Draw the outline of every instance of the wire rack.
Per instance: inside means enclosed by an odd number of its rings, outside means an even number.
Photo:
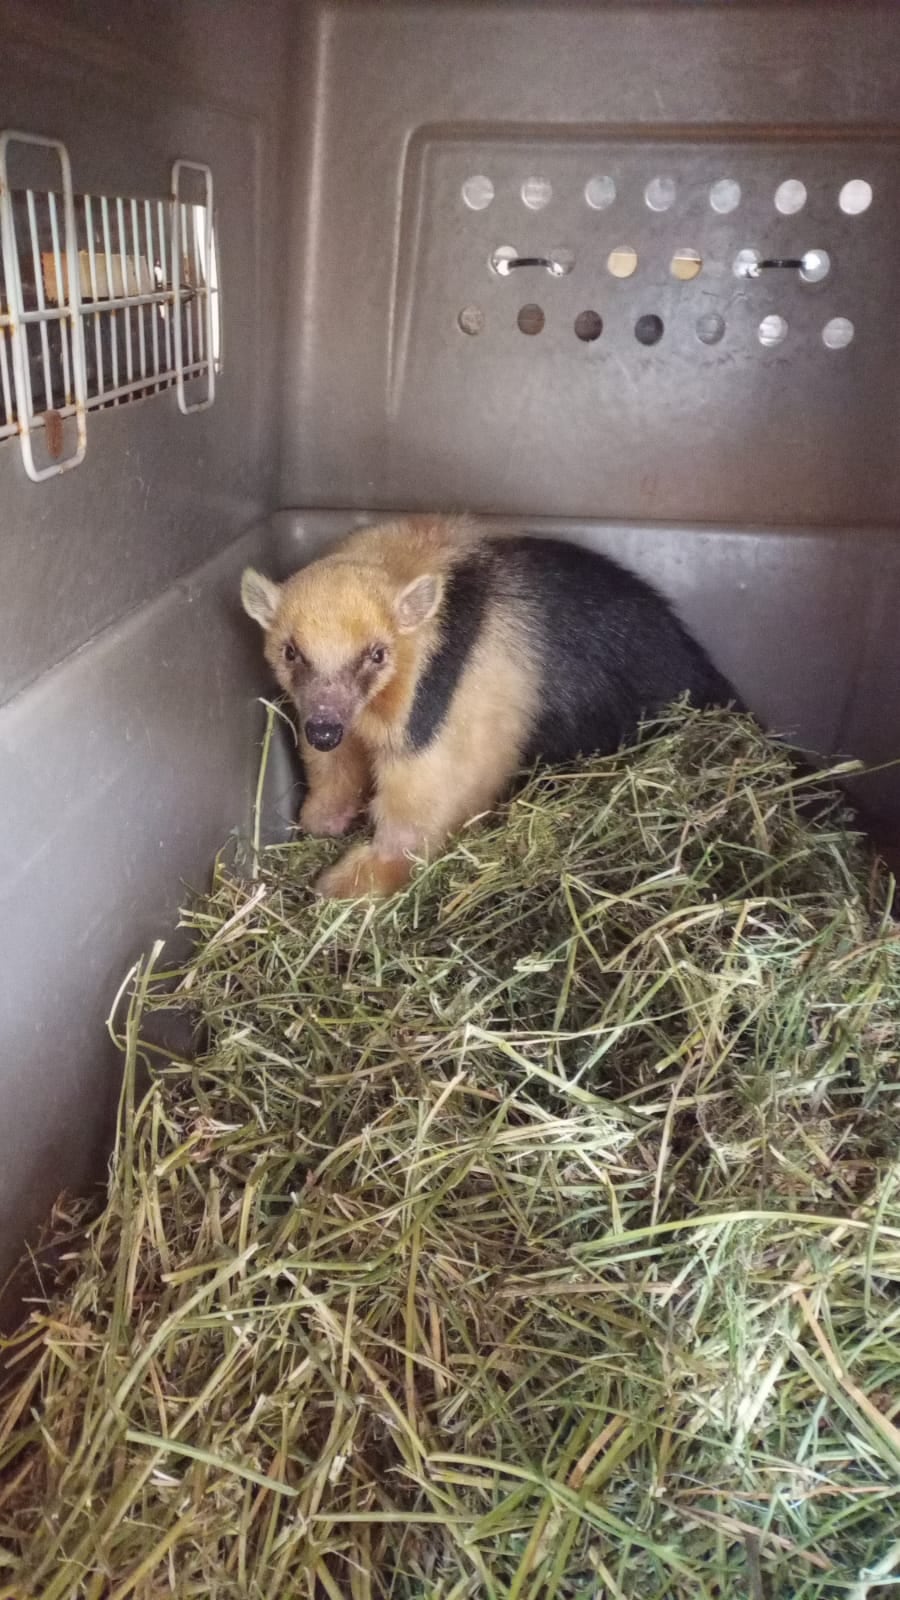
[[[171,194],[166,199],[74,194],[68,153],[61,143],[34,135],[8,132],[0,135],[0,439],[19,437],[26,473],[37,482],[75,467],[87,451],[87,419],[89,412],[142,400],[174,387],[182,413],[205,409],[214,402],[216,375],[221,366],[221,301],[215,229],[213,180],[209,167],[182,160],[173,166]],[[60,173],[59,189],[12,189],[8,176],[10,146],[35,145],[56,155]]]

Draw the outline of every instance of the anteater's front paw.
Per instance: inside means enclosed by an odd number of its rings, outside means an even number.
[[[319,837],[337,837],[345,834],[359,815],[362,808],[360,801],[350,802],[340,806],[311,794],[303,804],[298,817],[299,828],[306,834]]]
[[[370,844],[362,844],[352,849],[321,874],[314,885],[315,893],[322,898],[337,899],[378,898],[393,893],[408,881],[412,864],[408,858],[386,858],[377,854]]]

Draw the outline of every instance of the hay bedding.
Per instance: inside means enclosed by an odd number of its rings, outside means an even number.
[[[81,1243],[82,1213],[60,1205],[55,1238],[73,1237],[61,1275],[5,1355],[13,1385],[0,1420],[0,1595],[21,1600],[282,1597],[677,1600],[879,1595],[900,1578],[900,949],[887,910],[890,884],[833,810],[803,821],[790,768],[747,719],[681,711],[627,754],[540,777],[519,794],[503,822],[473,828],[401,898],[378,910],[313,904],[308,882],[327,848],[307,841],[261,852],[249,880],[221,866],[211,895],[187,914],[198,941],[176,1002],[198,1024],[199,1051],[191,1063],[155,1053],[145,1040],[148,1013],[172,1002],[159,954],[135,976],[123,1029],[126,1065],[121,1122],[105,1208]]]

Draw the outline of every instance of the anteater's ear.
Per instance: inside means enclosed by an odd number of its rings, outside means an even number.
[[[244,609],[265,631],[272,626],[277,609],[280,593],[279,586],[274,582],[252,568],[248,567],[243,573],[241,581],[241,598]]]
[[[394,607],[399,633],[411,633],[434,616],[440,604],[443,590],[443,582],[440,576],[435,574],[424,574],[414,580],[400,591],[395,600]]]

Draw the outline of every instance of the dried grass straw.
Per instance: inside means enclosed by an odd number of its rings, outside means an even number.
[[[220,864],[211,896],[186,915],[198,941],[188,968],[172,975],[154,957],[133,975],[124,1026],[125,1086],[106,1206],[81,1243],[76,1208],[57,1210],[56,1239],[73,1239],[59,1278],[4,1354],[13,1385],[0,1418],[0,1594],[10,1600],[252,1597],[693,1600],[880,1596],[900,1580],[900,947],[888,910],[891,884],[833,808],[804,820],[799,782],[777,747],[739,716],[684,711],[646,733],[637,750],[532,780],[498,822],[474,826],[404,894],[380,909],[315,904],[308,882],[328,848],[307,841],[260,851],[249,879]],[[173,1003],[198,1024],[197,1058],[174,1061],[146,1043],[148,1014]]]

